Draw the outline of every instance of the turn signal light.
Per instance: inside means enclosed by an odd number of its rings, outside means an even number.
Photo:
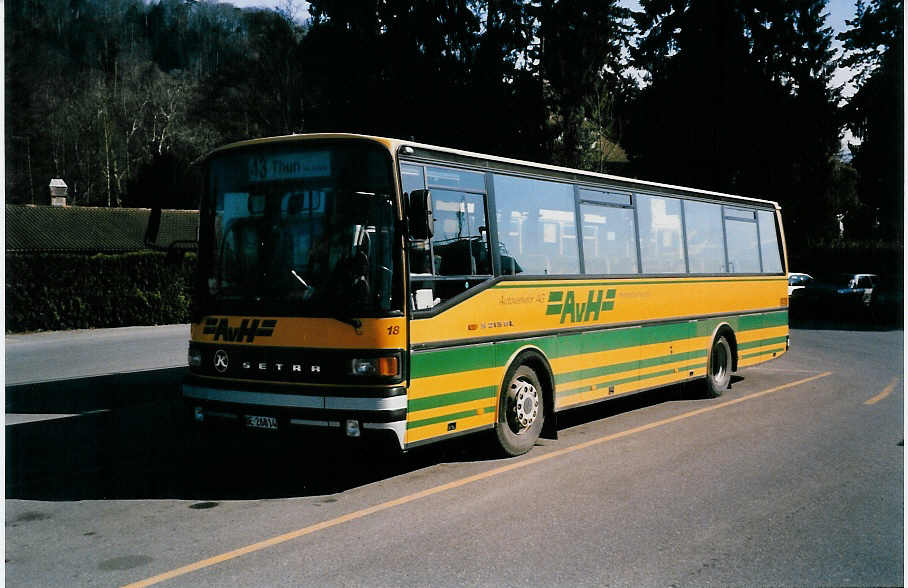
[[[379,376],[392,377],[399,376],[400,372],[400,361],[399,356],[384,357],[366,358],[354,359],[352,362],[352,373],[355,375],[370,376]]]

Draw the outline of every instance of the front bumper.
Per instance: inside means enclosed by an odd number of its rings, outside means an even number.
[[[365,437],[370,433],[392,433],[401,451],[405,445],[407,402],[406,388],[402,386],[378,387],[335,387],[295,386],[242,382],[228,382],[196,376],[188,376],[182,386],[184,402],[190,409],[192,418],[199,422],[217,421],[220,425],[243,427],[246,415],[273,417],[277,419],[279,429],[286,430],[309,428],[338,431],[349,436],[358,429]]]

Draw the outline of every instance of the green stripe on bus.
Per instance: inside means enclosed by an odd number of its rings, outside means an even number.
[[[476,370],[491,367],[494,362],[490,361],[490,356],[493,352],[491,343],[473,346],[416,353],[411,354],[411,375],[412,379]]]
[[[636,369],[643,369],[676,362],[706,357],[706,350],[693,351],[646,359],[632,361],[585,369],[555,375],[556,386],[579,380],[613,374]],[[650,377],[648,374],[643,376]]]
[[[706,369],[706,363],[696,363],[698,364],[693,364],[686,366],[678,368],[679,372],[687,371],[691,371],[699,369]]]
[[[476,400],[494,398],[497,392],[497,388],[493,385],[484,387],[448,393],[430,397],[414,399],[410,399],[408,403],[408,411],[412,412],[436,408],[443,406],[463,403]]]
[[[776,337],[740,343],[738,345],[738,350],[743,350],[786,342],[787,337],[783,336],[779,337]]]
[[[778,311],[764,314],[764,328],[783,326],[788,326],[789,320],[788,311]]]
[[[687,322],[663,325],[642,327],[640,344],[643,345],[685,340],[690,338],[694,333],[692,326]]]
[[[615,330],[588,332],[576,335],[566,336],[559,338],[556,353],[551,357],[560,358],[583,354],[622,349],[639,345],[641,329],[637,328],[620,328]]]
[[[643,382],[649,379],[675,374],[682,374],[693,370],[705,368],[705,364],[699,363],[675,369],[666,370],[644,374],[636,376],[603,382],[593,386],[587,386],[556,392],[557,398],[562,401],[573,396],[576,396],[589,391],[635,382]],[[684,378],[689,377],[685,375]]]
[[[736,331],[746,331],[785,325],[789,322],[787,310],[756,315],[734,316],[698,320],[692,323],[688,321],[640,327],[628,327],[566,335],[554,335],[495,343],[487,343],[456,348],[412,353],[411,359],[411,378],[415,379],[502,366],[513,353],[520,348],[529,345],[537,346],[551,359],[629,348],[634,346],[687,340],[691,338],[708,336],[722,323],[727,323]],[[785,337],[762,340],[762,345],[784,342]],[[740,350],[755,346],[756,342],[739,344]]]
[[[735,331],[739,331],[739,317],[735,316],[729,316],[727,317],[721,317],[698,320],[695,325],[695,336],[700,337],[711,336],[720,324],[727,323]]]
[[[593,387],[585,386],[582,388],[576,388],[555,394],[559,400],[563,400],[572,396],[577,396],[585,392],[593,390],[599,390],[613,386],[619,386],[622,384],[629,384],[632,382],[642,382],[654,378],[659,378],[663,376],[668,376],[679,372],[673,370],[663,370],[659,372],[654,372],[637,376],[604,382]]]
[[[766,355],[770,355],[776,353],[784,352],[785,349],[782,347],[780,348],[775,348],[756,353],[749,354],[741,356],[741,359],[749,359],[757,357]]]
[[[710,336],[720,324],[727,323],[735,331],[744,331],[775,327],[788,325],[788,311],[776,311],[754,315],[731,316],[697,320],[695,331],[697,337]]]
[[[611,380],[598,384],[594,386],[590,385],[561,391],[562,390],[556,390],[556,395],[558,399],[562,399],[595,389],[599,389],[635,382],[640,380],[640,376],[633,376],[615,380]]]
[[[569,372],[562,374],[556,374],[555,379],[556,386],[557,386],[584,379],[600,376],[604,376],[632,370],[639,369],[639,359],[633,361],[586,369]]]
[[[739,319],[739,323],[738,330],[743,331],[760,329],[764,328],[764,314],[759,314],[757,315],[753,315],[741,316]]]
[[[408,422],[407,425],[407,429],[411,429],[440,423],[455,421],[461,419],[477,416],[477,410],[472,410],[470,411],[464,411],[416,421]],[[483,408],[480,414],[487,414],[495,412],[496,408],[495,406]]]

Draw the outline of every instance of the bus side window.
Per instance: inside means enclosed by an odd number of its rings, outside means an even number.
[[[639,239],[643,274],[679,274],[687,272],[682,240],[681,209],[680,199],[641,194],[637,196],[637,210],[639,222]]]
[[[718,204],[686,200],[682,203],[684,207],[684,219],[690,272],[702,274],[726,273],[726,260],[722,221],[722,208]]]
[[[491,276],[492,268],[486,210],[485,195],[477,192],[484,184],[484,176],[480,173],[444,168],[427,168],[424,176],[421,167],[401,165],[404,189],[421,189],[423,178],[428,176],[428,186],[431,190],[434,221],[433,238],[428,241],[411,241],[409,246],[411,291],[411,307],[415,310],[427,310],[479,284]],[[457,190],[460,185],[465,190]]]
[[[486,222],[484,199],[482,195],[438,189],[433,189],[432,193],[435,222],[435,232],[432,242],[437,274],[445,276],[457,276],[486,275],[492,273],[485,228]]]
[[[580,273],[574,190],[572,184],[518,177],[495,173],[494,178],[496,213],[500,245],[515,265],[509,268],[510,260],[502,259],[502,274],[511,269],[516,273],[532,275],[575,275]]]
[[[637,263],[636,235],[633,209],[606,205],[595,202],[581,201],[580,208],[583,232],[583,248],[586,274],[632,274],[638,272]],[[591,193],[585,190],[581,192],[581,198]]]
[[[428,241],[411,241],[408,246],[410,274],[432,274],[431,255]],[[425,189],[425,174],[423,166],[401,164],[400,168],[402,191],[406,196],[415,190]]]
[[[760,248],[764,273],[782,273],[782,268],[780,250],[776,231],[775,218],[775,213],[768,211],[758,211],[757,216],[760,235]]]
[[[757,225],[753,210],[740,209],[724,206],[724,210],[728,263],[729,273],[760,273],[761,267]]]

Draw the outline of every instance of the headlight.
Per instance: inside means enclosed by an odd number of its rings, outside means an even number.
[[[199,368],[202,364],[202,354],[200,350],[196,348],[190,348],[188,352],[188,362],[189,366],[193,368]]]
[[[353,359],[351,363],[351,374],[359,376],[376,376],[395,377],[400,375],[400,359],[398,355],[387,357],[361,358]]]

